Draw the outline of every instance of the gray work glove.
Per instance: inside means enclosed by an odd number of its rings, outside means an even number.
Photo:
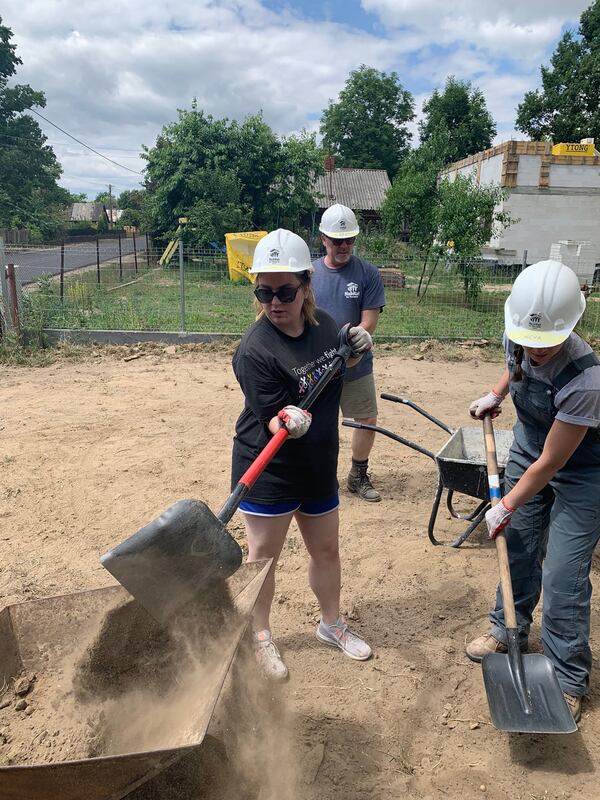
[[[348,331],[348,342],[352,349],[352,355],[357,356],[372,349],[373,341],[369,332],[364,328],[360,326],[350,327]]]

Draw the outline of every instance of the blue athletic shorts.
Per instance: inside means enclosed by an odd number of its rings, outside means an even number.
[[[327,514],[339,507],[339,497],[337,494],[324,500],[310,500],[302,502],[295,501],[272,504],[257,503],[249,501],[242,501],[239,506],[239,510],[247,514],[268,517],[272,517],[283,516],[292,513],[299,512],[305,515],[317,517]]]

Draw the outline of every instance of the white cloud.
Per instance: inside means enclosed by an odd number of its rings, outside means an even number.
[[[500,130],[512,133],[514,110],[526,90],[537,85],[540,63],[553,48],[563,23],[575,23],[587,3],[572,0],[525,3],[510,0],[492,11],[476,0],[458,0],[451,6],[438,0],[362,0],[363,8],[378,15],[383,25],[379,35],[330,21],[310,22],[302,18],[299,6],[276,13],[257,0],[116,0],[109,4],[88,0],[4,0],[2,23],[11,27],[22,63],[16,78],[46,92],[47,106],[42,113],[70,133],[132,169],[142,169],[144,163],[136,157],[142,144],[152,145],[163,125],[176,119],[176,108],[189,108],[193,96],[208,114],[240,119],[261,109],[267,122],[280,134],[319,127],[314,119],[340,91],[350,71],[365,63],[387,71],[396,70],[405,86],[415,93],[417,110],[433,86],[442,86],[448,74],[472,81],[483,90]],[[65,170],[63,185],[94,194],[110,181],[120,189],[135,185],[141,179],[93,155],[48,125],[42,124]]]

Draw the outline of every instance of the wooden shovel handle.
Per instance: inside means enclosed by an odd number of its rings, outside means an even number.
[[[496,536],[495,540],[504,610],[505,623],[507,628],[517,629],[517,626],[506,540],[504,531],[500,531]],[[491,417],[487,414],[483,419],[483,423],[488,479],[490,494],[490,500],[492,507],[498,504],[501,499],[499,474],[493,425]]]

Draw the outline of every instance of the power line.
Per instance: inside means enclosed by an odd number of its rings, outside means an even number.
[[[31,142],[39,145],[43,147],[48,146],[53,147],[69,147],[68,143],[64,141],[53,141],[47,138],[45,142],[41,143],[38,139],[0,132],[0,138],[6,138],[21,142]],[[114,147],[115,148],[105,148],[109,151],[121,153],[133,152],[138,154],[134,156],[121,155],[118,157],[125,159],[135,159],[140,158],[139,151],[134,149]],[[66,155],[78,155],[90,157],[92,156],[84,151],[67,151]]]
[[[115,161],[99,152],[74,136],[32,108],[31,111],[51,125],[87,149],[109,162],[114,164],[120,168],[138,175],[142,175],[144,173],[132,169]]]

